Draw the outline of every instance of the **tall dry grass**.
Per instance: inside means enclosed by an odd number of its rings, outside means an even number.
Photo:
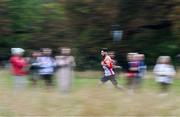
[[[69,94],[61,94],[54,88],[47,90],[42,87],[32,88],[28,88],[27,90],[19,92],[15,92],[11,86],[11,82],[9,74],[1,70],[0,74],[1,78],[0,79],[0,115],[3,116],[35,116],[33,115],[40,116],[121,116],[119,115],[126,116],[174,116],[180,116],[180,101],[179,97],[180,95],[175,92],[171,92],[166,96],[161,96],[158,92],[151,89],[145,88],[140,92],[136,94],[130,94],[126,91],[120,91],[116,90],[107,83],[108,86],[102,86],[100,87],[95,84],[94,83],[98,84],[98,80],[90,85],[86,86],[86,85],[81,86]],[[90,82],[91,79],[87,79],[87,82]],[[88,76],[91,74],[96,74],[96,73],[90,73]],[[97,74],[98,77],[101,74],[97,73]],[[85,73],[82,77],[84,77]]]

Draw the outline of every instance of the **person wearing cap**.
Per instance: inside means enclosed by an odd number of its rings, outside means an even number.
[[[25,53],[25,50],[21,48],[12,48],[11,51],[12,55],[10,59],[11,67],[12,74],[14,78],[15,88],[15,89],[20,90],[25,88],[27,83],[27,80],[25,76],[27,75],[27,70],[28,64],[25,58],[23,56],[22,58],[24,51]]]
[[[74,76],[73,73],[73,69],[75,66],[75,60],[73,56],[71,54],[71,49],[66,47],[64,47],[60,49],[60,51],[61,55],[57,56],[56,57],[56,61],[57,69],[56,76],[58,83],[59,90],[63,93],[68,93],[71,89],[72,81]]]
[[[172,84],[173,80],[174,75],[175,77],[176,72],[174,67],[171,63],[171,58],[168,56],[160,56],[157,60],[157,64],[155,66],[153,71],[154,73],[156,82],[160,85],[161,91],[161,93],[166,94],[168,91],[170,84]]]

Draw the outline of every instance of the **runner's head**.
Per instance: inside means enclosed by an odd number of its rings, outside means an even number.
[[[103,48],[101,51],[101,54],[104,58],[108,53],[108,49],[107,48]]]

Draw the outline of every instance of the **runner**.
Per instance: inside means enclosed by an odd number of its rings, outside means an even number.
[[[119,89],[117,80],[115,78],[115,72],[113,70],[113,61],[108,54],[108,50],[105,48],[101,50],[101,54],[103,58],[103,60],[101,62],[102,67],[104,70],[104,77],[101,78],[101,81],[103,84],[109,80],[111,81],[114,86],[114,87]]]

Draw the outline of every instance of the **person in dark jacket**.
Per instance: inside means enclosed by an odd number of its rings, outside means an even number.
[[[29,60],[30,67],[30,71],[31,79],[30,80],[32,81],[32,85],[36,85],[37,83],[37,81],[39,78],[38,72],[39,68],[39,64],[37,60],[37,58],[41,56],[41,52],[39,51],[33,51],[31,55],[30,62]]]

